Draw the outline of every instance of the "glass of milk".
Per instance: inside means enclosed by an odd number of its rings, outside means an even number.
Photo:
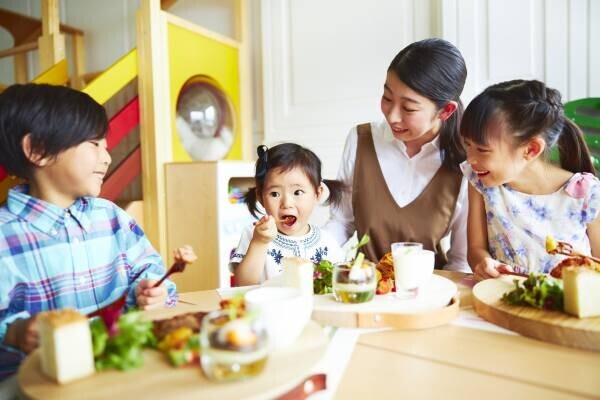
[[[398,242],[392,243],[391,248],[394,267],[396,294],[398,297],[406,299],[415,298],[418,294],[418,288],[428,281],[433,272],[435,259],[434,251],[424,250],[421,243],[409,242]]]

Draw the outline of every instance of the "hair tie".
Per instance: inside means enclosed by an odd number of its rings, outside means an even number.
[[[268,147],[264,145],[259,145],[257,149],[258,160],[256,168],[256,178],[260,180],[264,179],[266,175],[268,167]]]

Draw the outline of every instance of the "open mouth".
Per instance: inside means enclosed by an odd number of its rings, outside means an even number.
[[[297,218],[296,216],[289,215],[285,215],[281,218],[281,222],[286,226],[291,227],[296,222]]]
[[[408,132],[408,129],[394,128],[392,128],[393,133],[396,134],[403,134]]]
[[[489,173],[489,171],[483,171],[473,170],[476,174],[478,177],[482,177],[488,175]]]

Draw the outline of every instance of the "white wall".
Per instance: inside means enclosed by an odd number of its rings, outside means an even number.
[[[325,176],[332,177],[336,174],[345,138],[350,127],[359,123],[381,118],[379,103],[387,66],[395,54],[408,43],[430,36],[442,37],[454,43],[461,51],[467,63],[468,77],[462,99],[465,104],[488,85],[500,81],[519,78],[543,80],[561,91],[564,101],[583,97],[600,96],[600,0],[380,0],[368,2],[361,0],[262,0],[265,143],[270,144],[282,141],[295,141],[313,148],[323,160]]]
[[[399,50],[413,41],[432,36],[435,32],[436,15],[432,0],[382,0],[374,1],[352,0],[263,0],[262,5],[265,142],[268,145],[284,141],[294,141],[313,149],[323,161],[325,177],[335,177],[342,152],[344,140],[350,128],[358,123],[380,118],[379,104],[388,65]]]
[[[586,97],[600,96],[600,0],[446,0],[441,3],[442,11],[442,36],[456,44],[464,55],[468,65],[469,77],[462,99],[469,100],[491,83],[517,78],[541,80],[560,91],[564,101]]]

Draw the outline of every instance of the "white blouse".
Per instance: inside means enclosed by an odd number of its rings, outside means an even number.
[[[318,227],[310,224],[310,228],[307,234],[299,236],[289,236],[278,233],[275,238],[268,246],[264,269],[261,278],[261,282],[283,273],[283,267],[282,262],[284,257],[299,257],[317,263],[322,260],[327,260],[333,263],[341,262],[345,260],[345,256],[337,242],[332,236]],[[242,232],[239,244],[230,256],[230,270],[233,271],[242,261],[246,254],[253,235],[254,226],[249,226]]]
[[[441,159],[439,149],[439,137],[421,147],[421,151],[412,157],[408,156],[404,142],[395,138],[388,123],[384,120],[370,123],[375,150],[386,183],[398,206],[403,207],[410,203],[422,192],[441,166]],[[357,128],[353,127],[350,131],[346,141],[341,163],[338,174],[338,179],[348,185],[349,190],[345,193],[340,207],[332,207],[331,211],[330,220],[323,228],[332,234],[340,244],[345,243],[355,230],[354,217],[352,206],[352,187],[357,146]],[[467,188],[466,179],[463,178],[457,201],[456,207],[446,234],[450,234],[450,248],[447,254],[448,258],[448,263],[445,268],[449,270],[471,272],[466,259],[467,244],[466,229],[468,210]],[[396,179],[401,173],[404,179]]]

